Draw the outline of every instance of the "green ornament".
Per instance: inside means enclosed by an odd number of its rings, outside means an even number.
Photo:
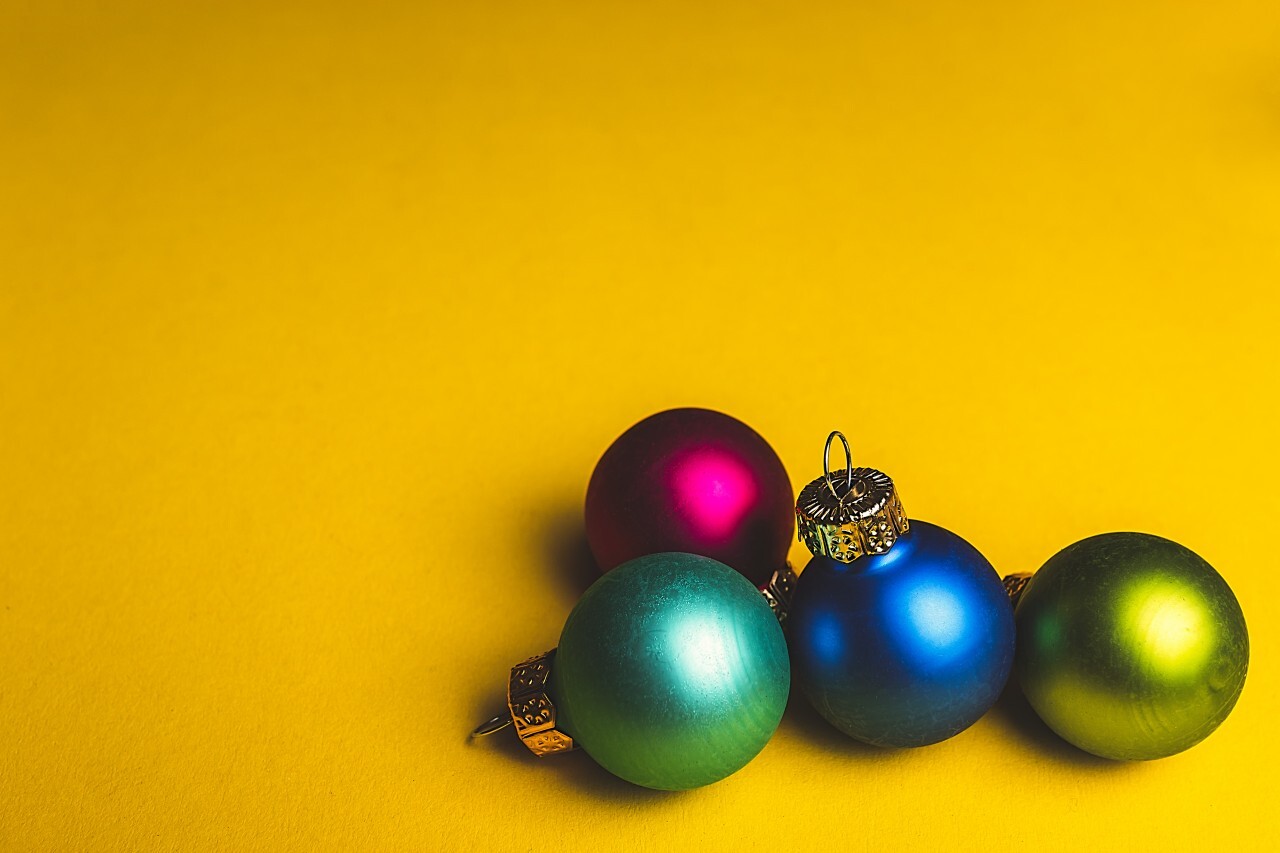
[[[1183,751],[1210,735],[1228,715],[1242,692],[1250,653],[1244,615],[1230,587],[1207,562],[1181,545],[1156,536],[1137,533],[1109,533],[1079,541],[1053,556],[1028,582],[1016,604],[1017,646],[1014,672],[1031,706],[1056,733],[1083,750],[1109,759],[1140,760],[1161,758]]]
[[[549,691],[557,713],[557,726],[604,768],[630,782],[654,789],[683,790],[713,783],[737,771],[759,753],[778,726],[787,701],[791,676],[787,648],[779,623],[760,592],[740,574],[714,559],[683,553],[659,553],[629,561],[596,581],[574,608],[565,624],[551,670]]]

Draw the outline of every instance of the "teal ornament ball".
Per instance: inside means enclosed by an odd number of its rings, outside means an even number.
[[[738,572],[712,559],[685,553],[659,553],[630,560],[597,580],[577,603],[564,626],[552,669],[550,686],[560,728],[606,770],[632,783],[653,789],[684,790],[713,783],[739,770],[761,751],[781,721],[789,692],[790,674],[787,646],[777,620],[760,592]]]
[[[1104,758],[1128,760],[1158,759],[1192,747],[1215,730],[1232,710],[1244,686],[1250,645],[1242,610],[1230,587],[1210,565],[1192,551],[1167,539],[1140,533],[1109,533],[1082,540],[1054,555],[1028,582],[1016,607],[1017,645],[1014,674],[1033,709],[1055,732],[1079,748]]]

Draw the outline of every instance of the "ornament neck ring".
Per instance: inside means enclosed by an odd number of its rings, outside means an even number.
[[[476,727],[469,736],[474,739],[495,733],[509,726],[513,725],[512,719],[506,715],[497,715]]]
[[[838,437],[843,446],[846,459],[845,473],[846,477],[845,494],[849,494],[853,487],[853,470],[851,450],[849,443],[844,435],[839,431],[833,431],[828,437],[824,447],[823,466],[825,483],[835,497],[841,498],[832,482],[832,475],[829,458],[833,440]]]

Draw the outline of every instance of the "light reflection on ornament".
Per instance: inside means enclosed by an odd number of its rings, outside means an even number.
[[[1190,599],[1185,586],[1156,578],[1150,584],[1136,586],[1122,609],[1126,614],[1121,624],[1129,626],[1132,639],[1146,646],[1149,663],[1174,677],[1182,673],[1195,673],[1210,651],[1208,640],[1212,635],[1205,624],[1205,606],[1203,601]]]
[[[966,627],[965,607],[957,597],[945,587],[936,583],[924,583],[909,592],[907,599],[907,612],[918,636],[937,650],[945,650],[964,638]]]
[[[756,504],[758,493],[754,475],[738,458],[710,449],[699,449],[676,461],[671,468],[671,496],[673,504],[683,509],[693,528],[722,540],[729,539]]]
[[[741,663],[725,642],[726,636],[722,626],[703,617],[694,617],[679,623],[673,630],[675,654],[679,666],[691,682],[730,680]]]
[[[826,666],[833,666],[839,663],[845,652],[845,643],[843,626],[840,619],[834,614],[824,612],[815,615],[809,627],[808,641],[816,659]]]

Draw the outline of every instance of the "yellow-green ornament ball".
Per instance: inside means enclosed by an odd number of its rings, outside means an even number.
[[[1017,603],[1015,676],[1033,709],[1056,733],[1079,748],[1105,758],[1123,760],[1157,759],[1179,753],[1210,735],[1230,714],[1244,686],[1250,649],[1244,616],[1234,593],[1214,568],[1193,552],[1171,540],[1140,533],[1109,533],[1082,540],[1060,551],[1032,576]]]

